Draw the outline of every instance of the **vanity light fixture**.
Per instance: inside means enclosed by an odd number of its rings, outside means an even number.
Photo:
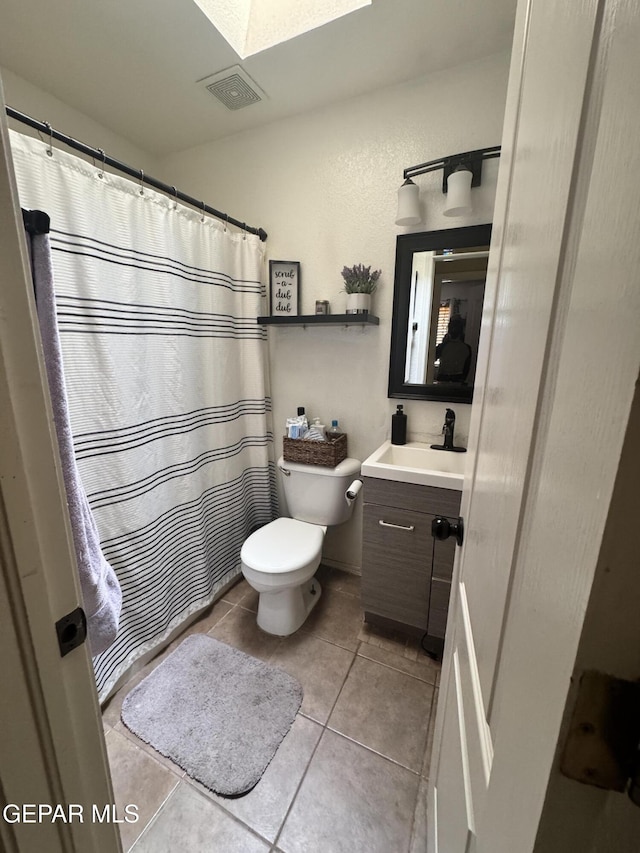
[[[490,148],[481,149],[452,155],[407,168],[403,174],[405,181],[398,191],[398,208],[396,224],[404,226],[419,224],[422,219],[419,202],[419,188],[411,178],[433,171],[443,169],[443,193],[448,194],[444,215],[452,217],[463,216],[472,213],[471,188],[481,185],[482,166],[483,160],[500,156],[501,146],[495,146]]]

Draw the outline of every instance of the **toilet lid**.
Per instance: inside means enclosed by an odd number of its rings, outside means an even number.
[[[241,552],[241,561],[255,570],[272,573],[282,573],[296,570],[312,562],[321,552],[324,533],[323,527],[289,518],[279,518],[256,531],[244,542]]]

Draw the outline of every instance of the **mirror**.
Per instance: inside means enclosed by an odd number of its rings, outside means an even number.
[[[397,241],[388,397],[456,402],[472,402],[491,229],[489,224],[445,230],[398,235]]]

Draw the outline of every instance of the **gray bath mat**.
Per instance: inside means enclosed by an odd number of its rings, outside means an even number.
[[[189,636],[148,676],[126,696],[122,708],[122,720],[129,729],[212,791],[223,796],[236,797],[248,792],[256,785],[291,726],[302,701],[302,689],[298,681],[286,673],[203,634]]]

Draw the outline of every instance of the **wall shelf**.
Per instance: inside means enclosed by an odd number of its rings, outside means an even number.
[[[286,316],[277,315],[273,316],[258,316],[257,323],[261,325],[277,325],[300,326],[323,325],[379,325],[379,318],[371,314],[331,314],[327,315],[308,315]]]

